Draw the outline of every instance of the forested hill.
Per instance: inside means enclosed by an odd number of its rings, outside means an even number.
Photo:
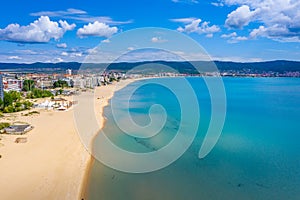
[[[104,64],[106,63],[98,64],[83,64],[75,62],[59,63],[34,63],[30,64],[8,63],[0,63],[0,71],[5,72],[5,71],[18,72],[29,72],[27,73],[38,72],[50,73],[57,72],[63,72],[67,69],[71,69],[76,72],[79,69],[86,68],[93,69],[102,69],[123,71],[127,71],[132,69],[138,66],[148,66],[148,68],[159,66],[163,65],[168,66],[172,68],[181,73],[187,73],[189,74],[198,73],[194,66],[204,72],[209,71],[215,71],[214,65],[210,62],[200,61],[185,62],[159,61],[144,61],[146,62],[130,63],[124,62],[120,63]],[[245,71],[249,71],[257,73],[263,73],[272,71],[277,73],[292,72],[300,72],[300,62],[296,61],[285,61],[280,61],[256,62],[243,63],[235,62],[231,62],[215,61],[214,63],[217,67],[220,72]]]

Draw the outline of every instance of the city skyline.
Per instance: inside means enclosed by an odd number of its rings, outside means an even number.
[[[108,44],[113,36],[133,29],[147,27],[160,27],[176,31],[187,35],[196,41],[206,50],[213,60],[246,62],[274,60],[292,60],[299,61],[300,23],[300,4],[296,1],[272,0],[267,2],[263,1],[219,0],[207,1],[185,0],[166,0],[158,2],[148,1],[135,2],[131,1],[114,1],[106,2],[92,1],[84,2],[75,0],[70,7],[70,2],[46,1],[42,4],[34,4],[25,8],[20,0],[11,0],[1,9],[0,36],[0,42],[2,46],[0,53],[0,62],[17,63],[50,62],[82,62],[86,56],[99,44]],[[168,43],[168,36],[153,34],[147,39],[154,43]],[[128,49],[139,48],[132,45]]]

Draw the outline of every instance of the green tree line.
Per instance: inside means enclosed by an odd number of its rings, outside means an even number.
[[[4,97],[2,101],[0,98],[0,111],[4,113],[9,113],[21,111],[26,110],[31,108],[33,104],[30,101],[26,100],[23,99],[20,92],[14,91],[10,91],[8,92],[4,92]]]
[[[33,89],[33,90],[27,93],[26,98],[34,99],[35,98],[41,98],[48,97],[52,97],[53,95],[50,91],[46,90],[37,89]]]

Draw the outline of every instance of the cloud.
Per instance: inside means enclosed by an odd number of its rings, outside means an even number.
[[[240,41],[244,41],[249,39],[248,37],[242,36],[238,36],[236,32],[233,32],[229,34],[225,34],[221,35],[221,38],[225,38],[229,40],[227,40],[228,42],[229,43],[236,43]]]
[[[45,16],[56,17],[60,17],[70,15],[79,14],[79,15],[83,14],[87,14],[87,12],[82,10],[70,8],[65,11],[42,11],[29,14],[32,16]]]
[[[184,18],[170,19],[170,21],[175,22],[185,23],[185,24],[193,22],[195,20],[197,20],[197,18],[191,17],[189,18]]]
[[[240,29],[247,25],[248,25],[251,20],[255,15],[255,11],[250,11],[250,10],[249,6],[245,5],[242,6],[238,8],[234,11],[229,14],[228,14],[227,18],[225,22],[225,25],[231,28],[238,28]]]
[[[67,56],[70,55],[66,52],[62,52],[61,55],[63,56]]]
[[[209,23],[211,22],[204,21],[203,23],[201,19],[191,18],[181,18],[179,19],[172,19],[172,21],[177,22],[181,22],[185,24],[185,26],[183,27],[179,27],[176,29],[180,32],[192,33],[205,34],[206,34],[207,37],[212,37],[214,33],[221,31],[219,27],[215,25],[209,26]]]
[[[50,20],[48,16],[41,16],[41,17],[33,22],[26,26],[22,26],[18,24],[11,24],[6,27],[7,28],[1,29],[0,30],[0,40],[11,41],[9,42],[28,43],[46,43],[53,39],[57,40],[63,37],[63,36],[66,31],[74,29],[76,25],[74,24],[69,24],[65,21],[59,21],[59,23]]]
[[[67,44],[65,43],[60,43],[55,46],[58,48],[67,48]]]
[[[223,7],[225,5],[221,2],[212,2],[211,5],[218,7]]]
[[[101,43],[108,43],[112,42],[108,39],[104,39],[106,40],[102,40]]]
[[[230,28],[238,28],[240,29],[252,23],[252,27],[254,26],[250,32],[249,38],[254,39],[259,37],[263,37],[271,39],[278,41],[289,42],[300,42],[300,2],[295,0],[285,0],[287,1],[279,0],[270,0],[266,1],[256,0],[223,0],[221,2],[229,6],[238,6],[235,10],[228,14],[225,24]]]
[[[78,53],[73,53],[69,56],[72,58],[77,57],[82,57],[83,56],[82,52],[76,52]]]
[[[21,60],[22,58],[18,56],[10,56],[6,59],[11,60]]]
[[[59,57],[57,58],[55,58],[53,62],[56,63],[65,61],[61,58]]]
[[[117,27],[111,27],[108,25],[97,21],[93,23],[89,23],[88,25],[84,25],[83,28],[78,29],[77,34],[80,37],[92,36],[105,37],[107,38],[112,36],[113,34],[117,33],[118,29]]]
[[[197,4],[200,2],[196,0],[170,0],[175,3],[180,3],[193,4]]]
[[[98,53],[98,52],[97,48],[90,48],[92,49],[87,49],[86,53],[87,51],[87,55],[88,54],[94,55]]]
[[[156,43],[163,43],[168,41],[164,39],[163,39],[160,37],[152,37],[151,40],[151,42]]]
[[[59,23],[64,30],[67,31],[73,30],[76,26],[73,22],[73,24],[69,24],[65,21],[60,20]]]
[[[88,15],[87,11],[71,8],[68,9],[64,11],[42,11],[29,14],[32,16],[43,16],[58,17],[62,19],[69,19],[76,20],[82,22],[91,22],[91,23],[96,21],[104,23],[111,25],[115,25],[128,24],[133,22],[132,20],[122,21],[116,21],[111,18],[112,17],[104,16],[94,16]]]
[[[260,62],[265,61],[261,58],[249,57],[240,57],[234,56],[236,57],[218,56],[212,56],[212,59],[215,61],[236,62]]]
[[[29,49],[25,49],[23,50],[15,50],[16,53],[18,53],[26,55],[36,55],[39,53],[37,52]]]
[[[236,37],[232,37],[229,41],[228,39],[228,43],[237,43],[241,41],[245,41],[250,39],[249,38],[244,36],[238,36]]]
[[[96,21],[110,25],[120,25],[133,23],[133,20],[119,21],[114,20],[110,17],[104,16],[92,16],[86,15],[87,16],[80,15],[82,16],[71,16],[67,18],[83,22],[87,22],[92,23]]]
[[[207,38],[212,38],[213,36],[213,34],[211,33],[207,34],[206,35]]]
[[[237,33],[235,32],[228,34],[223,34],[222,33],[221,38],[227,38],[236,37],[237,35]]]
[[[28,49],[17,49],[10,51],[8,50],[4,52],[0,52],[0,58],[3,62],[18,63],[28,63],[43,62],[47,62],[47,61],[52,63],[55,62],[82,62],[87,52],[88,49],[83,47],[76,47],[73,51],[57,49],[53,48],[47,49],[38,49],[40,50],[35,52],[35,51]],[[29,48],[32,46],[28,46],[25,48]]]
[[[136,49],[133,47],[128,47],[127,50],[132,51]]]

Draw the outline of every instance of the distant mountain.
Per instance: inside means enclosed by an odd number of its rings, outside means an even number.
[[[199,61],[186,62],[164,61],[149,61],[133,63],[126,63],[128,62],[107,64],[103,63],[99,64],[94,64],[85,63],[83,64],[75,62],[61,63],[37,63],[29,64],[7,63],[0,63],[0,71],[26,72],[30,73],[35,72],[45,72],[43,73],[63,72],[67,69],[71,69],[76,72],[79,69],[84,69],[92,71],[96,69],[105,70],[109,70],[128,71],[132,69],[136,72],[140,72],[142,73],[148,71],[157,72],[161,72],[168,71],[161,68],[161,66],[167,66],[181,73],[194,74],[201,72],[212,72],[216,69],[212,66],[215,64],[220,72],[244,71],[245,72],[249,71],[257,73],[263,73],[271,71],[276,73],[295,72],[300,72],[300,62],[296,61],[291,61],[277,60],[279,61],[255,62],[244,63],[234,62],[229,62],[217,61],[213,62]],[[199,70],[197,71],[194,66]]]

